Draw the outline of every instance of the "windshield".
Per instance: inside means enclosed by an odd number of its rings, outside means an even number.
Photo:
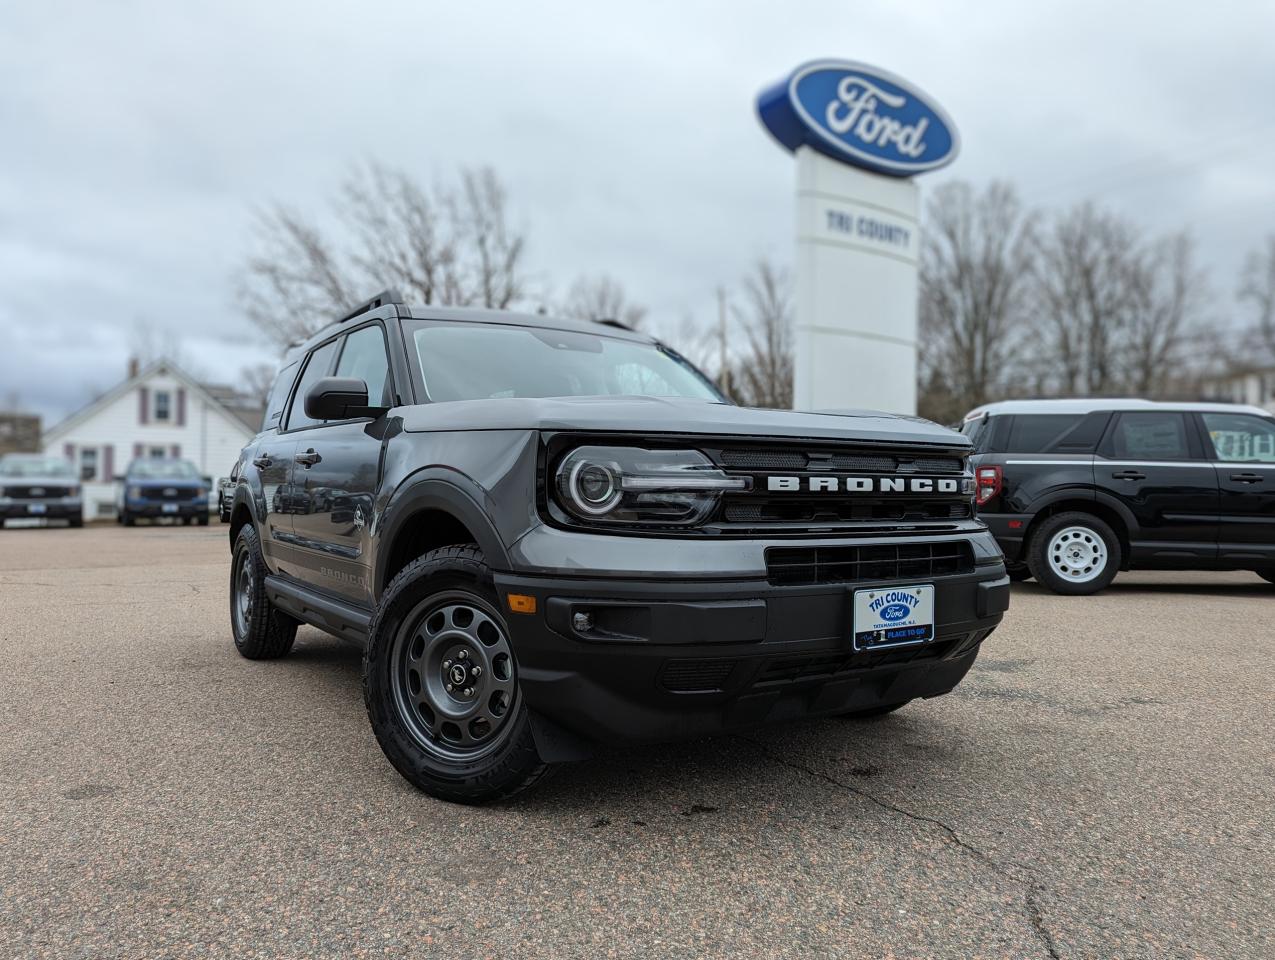
[[[134,462],[129,471],[130,476],[145,479],[193,479],[198,478],[199,474],[193,465],[184,460],[140,460]]]
[[[426,393],[432,401],[508,398],[625,395],[691,398],[725,402],[717,390],[685,360],[657,345],[585,333],[481,323],[423,323],[413,330],[414,343]]]
[[[73,476],[71,465],[66,461],[59,458],[36,456],[10,456],[0,459],[0,476],[15,477],[38,477],[42,476],[59,477],[68,477]]]

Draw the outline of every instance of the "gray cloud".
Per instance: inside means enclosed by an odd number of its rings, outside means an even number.
[[[732,282],[758,253],[788,256],[792,240],[793,163],[764,135],[751,110],[756,90],[805,59],[835,54],[879,64],[916,82],[946,106],[962,131],[964,153],[953,167],[925,179],[1011,177],[1031,202],[1050,207],[1093,197],[1158,230],[1191,227],[1213,272],[1221,316],[1235,312],[1231,295],[1242,256],[1268,229],[1275,193],[1267,159],[1275,145],[1275,63],[1269,55],[1275,12],[1265,4],[1156,4],[799,4],[404,3],[381,4],[31,4],[6,10],[0,30],[0,397],[16,388],[26,404],[54,420],[82,401],[89,385],[107,386],[124,372],[131,326],[140,318],[183,332],[186,352],[212,377],[223,380],[272,353],[234,310],[229,278],[245,247],[250,209],[275,197],[316,210],[350,164],[373,154],[426,178],[450,177],[461,164],[491,163],[502,173],[531,239],[531,266],[542,281],[561,289],[580,273],[612,273],[671,331],[686,312],[709,319],[716,285]]]

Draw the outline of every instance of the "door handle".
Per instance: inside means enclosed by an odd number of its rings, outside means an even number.
[[[253,459],[252,463],[259,469],[266,469],[272,465],[273,461],[268,454],[263,454]]]
[[[1242,483],[1258,483],[1264,480],[1263,475],[1254,473],[1238,473],[1230,475],[1230,480]]]
[[[1112,473],[1112,478],[1117,479],[1134,481],[1146,479],[1146,475],[1135,470],[1126,470]]]
[[[295,462],[308,468],[313,465],[321,462],[322,458],[312,447],[304,453],[295,456]]]

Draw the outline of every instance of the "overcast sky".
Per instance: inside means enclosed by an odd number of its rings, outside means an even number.
[[[1234,289],[1244,254],[1275,228],[1275,3],[856,3],[674,3],[290,2],[149,3],[40,0],[0,9],[0,407],[12,391],[51,423],[122,377],[137,321],[181,332],[184,354],[210,379],[232,382],[241,367],[275,355],[234,308],[232,276],[243,255],[253,207],[276,199],[317,211],[351,164],[373,156],[431,179],[452,176],[460,165],[491,164],[503,176],[529,240],[529,264],[540,286],[562,290],[579,274],[611,273],[671,332],[688,313],[707,323],[714,315],[714,288],[734,282],[757,255],[792,258],[794,163],[761,129],[752,109],[757,90],[808,58],[845,57],[878,65],[913,81],[943,105],[962,132],[963,154],[949,169],[923,177],[923,190],[950,178],[1015,180],[1027,201],[1048,209],[1092,197],[1157,231],[1189,227],[1211,272],[1219,318],[1235,316]]]

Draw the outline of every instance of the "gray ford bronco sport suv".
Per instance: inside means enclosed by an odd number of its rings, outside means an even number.
[[[388,290],[289,352],[269,401],[264,429],[244,450],[231,510],[230,612],[235,645],[249,659],[281,657],[304,622],[364,647],[363,691],[372,727],[388,759],[407,780],[436,797],[467,803],[506,797],[536,781],[553,763],[587,757],[594,745],[711,735],[790,718],[817,716],[873,717],[952,690],[1008,607],[1009,583],[999,548],[974,513],[968,439],[924,421],[872,413],[818,414],[739,408],[685,360],[647,335],[614,326],[496,312],[410,306]]]

